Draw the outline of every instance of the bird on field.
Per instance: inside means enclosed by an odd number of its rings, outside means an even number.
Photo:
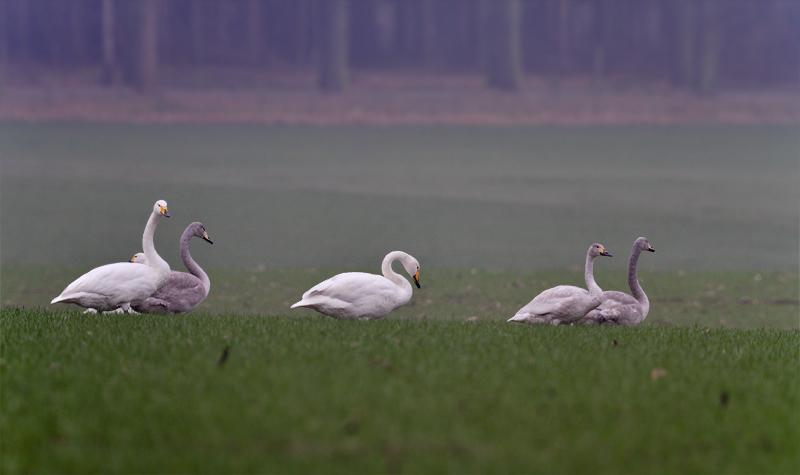
[[[154,205],[143,234],[142,245],[147,261],[145,265],[124,262],[109,264],[93,269],[69,284],[51,303],[73,303],[87,309],[84,313],[95,313],[99,311],[113,311],[117,313],[136,313],[131,307],[131,302],[150,296],[168,277],[170,270],[168,263],[157,254],[153,241],[153,237],[160,217],[170,217],[166,201],[160,199]]]
[[[595,309],[590,311],[580,322],[587,324],[606,324],[631,326],[640,324],[648,315],[650,306],[649,299],[639,283],[637,273],[637,265],[640,254],[644,251],[656,252],[646,237],[638,237],[633,244],[628,263],[628,282],[632,295],[617,291],[606,291],[601,294],[601,304]]]
[[[404,269],[412,278],[416,286],[420,289],[420,265],[416,258],[402,251],[392,251],[384,257],[381,268],[383,276],[359,272],[349,272],[336,275],[318,284],[303,294],[302,299],[291,306],[291,308],[305,307],[337,319],[378,319],[384,317],[393,310],[408,303],[412,296],[412,285],[403,277],[392,269],[392,264],[398,260]]]
[[[170,271],[166,281],[150,296],[142,300],[132,302],[132,307],[135,311],[145,313],[182,313],[189,312],[201,303],[208,296],[210,289],[210,279],[204,270],[195,262],[189,251],[189,242],[194,237],[200,238],[211,244],[213,244],[203,224],[199,222],[193,222],[186,227],[179,240],[180,256],[189,273],[176,271]],[[147,264],[147,259],[144,253],[137,253],[131,258],[131,262],[136,263]]]
[[[576,322],[601,303],[602,290],[595,281],[593,274],[593,260],[599,256],[612,256],[601,243],[594,243],[587,249],[585,264],[585,282],[588,290],[579,287],[567,285],[560,285],[543,291],[530,302],[519,310],[508,322],[516,322],[536,324],[549,324],[556,325]]]

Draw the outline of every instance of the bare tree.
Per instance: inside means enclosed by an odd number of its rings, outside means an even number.
[[[521,81],[522,69],[521,65],[520,14],[521,5],[518,0],[494,0],[488,7],[486,22],[484,33],[487,37],[487,47],[486,70],[487,84],[492,88],[511,91],[519,89]]]
[[[102,0],[101,14],[103,69],[102,83],[109,85],[115,85],[119,83],[120,76],[119,67],[117,61],[115,35],[115,0]]]
[[[319,47],[318,72],[318,85],[324,92],[339,92],[347,86],[348,77],[348,0],[322,0],[320,16],[321,24],[321,35]]]
[[[137,58],[136,63],[137,69],[135,82],[138,89],[144,92],[150,91],[156,87],[158,58],[157,51],[157,33],[158,5],[157,0],[139,0],[139,16],[137,50]]]

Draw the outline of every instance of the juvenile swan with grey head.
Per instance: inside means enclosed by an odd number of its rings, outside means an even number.
[[[593,274],[593,260],[599,256],[612,256],[601,243],[594,243],[587,249],[585,264],[585,280],[588,290],[576,286],[562,285],[545,290],[538,295],[529,303],[519,310],[508,322],[517,322],[535,324],[547,324],[558,325],[564,323],[572,323],[581,319],[590,311],[600,304],[602,291],[595,281]]]
[[[412,296],[412,288],[410,283],[392,269],[393,262],[399,261],[405,270],[412,278],[417,287],[420,288],[420,265],[416,258],[402,251],[392,251],[385,256],[382,263],[382,276],[373,274],[358,272],[349,272],[336,275],[318,284],[303,294],[302,299],[291,306],[290,308],[305,307],[337,319],[378,319],[384,317],[393,310],[408,303]]]
[[[606,291],[602,293],[600,306],[588,313],[581,323],[589,324],[605,324],[631,326],[640,324],[649,314],[650,303],[648,298],[638,281],[637,268],[639,256],[643,251],[656,252],[646,237],[639,237],[634,242],[629,259],[628,268],[628,282],[632,295],[616,291]]]
[[[181,259],[190,273],[171,271],[165,282],[150,296],[142,300],[133,302],[132,306],[135,311],[146,313],[182,313],[189,312],[202,302],[208,296],[210,289],[210,280],[207,274],[194,260],[189,251],[189,242],[194,237],[200,238],[211,244],[213,244],[203,224],[199,222],[190,223],[182,234],[179,242]],[[134,263],[147,263],[147,257],[142,253],[137,253],[130,260]]]
[[[95,313],[99,310],[135,313],[131,306],[131,302],[144,298],[152,294],[163,284],[170,272],[169,264],[159,256],[154,246],[153,239],[159,217],[169,217],[166,200],[159,200],[154,205],[143,234],[142,246],[148,262],[143,266],[128,262],[108,264],[91,270],[68,285],[61,294],[52,300],[51,304],[62,302],[75,304],[85,308],[87,313]]]

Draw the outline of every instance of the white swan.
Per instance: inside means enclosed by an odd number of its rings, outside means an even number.
[[[179,244],[181,259],[190,273],[175,271],[170,271],[168,278],[153,294],[141,301],[132,302],[132,308],[138,312],[149,313],[182,313],[189,312],[202,302],[208,296],[210,289],[210,280],[207,274],[193,259],[189,250],[189,242],[194,237],[198,237],[213,245],[204,225],[198,221],[189,224],[180,237]],[[146,263],[147,260],[143,253],[137,253],[131,258],[131,262],[138,263]]]
[[[588,290],[574,286],[562,285],[545,290],[538,295],[529,303],[519,310],[508,322],[519,322],[537,324],[550,324],[555,325],[576,322],[600,304],[602,291],[595,281],[593,274],[593,260],[598,256],[612,256],[601,243],[593,243],[587,251],[585,263],[585,280]]]
[[[414,257],[402,251],[393,251],[386,255],[382,263],[382,276],[367,273],[353,272],[338,274],[318,284],[303,294],[302,299],[291,306],[291,308],[306,307],[337,319],[375,319],[384,317],[393,310],[409,302],[412,295],[412,288],[410,283],[392,269],[392,263],[398,259],[406,271],[413,279],[417,287],[420,288],[420,264]]]
[[[109,264],[94,269],[81,276],[64,289],[61,294],[52,300],[51,304],[62,302],[76,304],[87,309],[87,312],[108,311],[119,309],[123,312],[133,313],[130,305],[132,301],[149,297],[164,281],[170,273],[169,265],[156,252],[153,242],[153,238],[159,217],[169,217],[167,203],[160,199],[154,205],[143,234],[142,244],[147,263],[144,265],[127,262]]]
[[[648,316],[650,304],[648,298],[638,281],[637,272],[637,264],[641,251],[656,252],[646,237],[639,237],[634,242],[629,259],[628,270],[628,281],[632,295],[616,291],[606,291],[601,294],[601,303],[597,308],[589,312],[581,322],[587,324],[612,324],[629,326],[638,325]]]

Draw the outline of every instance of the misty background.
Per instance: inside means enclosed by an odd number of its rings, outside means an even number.
[[[785,0],[228,0],[0,0],[0,153],[2,157],[2,262],[84,268],[127,258],[140,247],[141,229],[155,199],[168,199],[175,218],[159,227],[158,248],[177,265],[176,237],[190,220],[201,219],[217,242],[213,247],[195,246],[198,260],[211,266],[375,268],[386,251],[404,248],[432,267],[580,268],[586,244],[599,239],[623,257],[635,236],[648,234],[661,257],[643,264],[654,269],[798,269],[798,125],[800,118],[800,2]],[[624,257],[606,266],[624,268]]]

